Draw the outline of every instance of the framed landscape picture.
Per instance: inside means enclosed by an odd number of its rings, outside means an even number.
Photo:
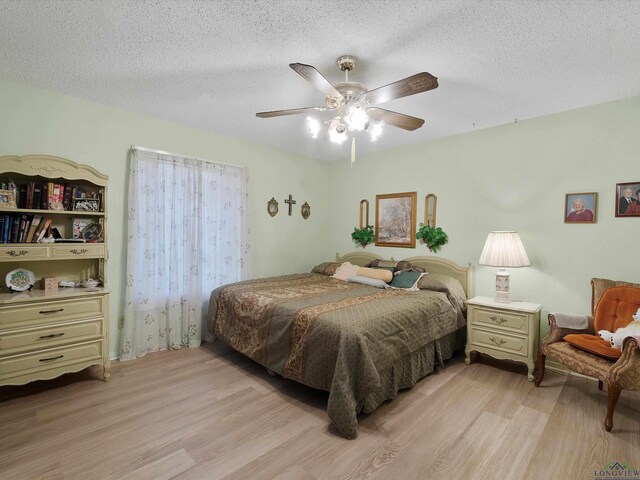
[[[615,217],[640,217],[640,181],[635,182],[619,183],[616,186],[616,210]]]
[[[416,212],[417,192],[400,193],[376,195],[376,229],[375,246],[401,247],[415,247],[416,241],[415,233],[416,231]]]
[[[578,223],[596,223],[597,209],[597,192],[586,192],[584,193],[569,193],[565,195],[564,222],[573,224]]]

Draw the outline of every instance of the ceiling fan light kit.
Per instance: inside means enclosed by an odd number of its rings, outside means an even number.
[[[300,108],[256,113],[256,117],[267,118],[305,113],[332,111],[336,115],[327,121],[320,121],[310,115],[307,116],[307,127],[312,138],[317,138],[324,125],[329,141],[341,145],[352,133],[351,163],[355,162],[355,133],[365,131],[369,133],[371,142],[376,141],[381,134],[385,125],[389,125],[409,131],[419,128],[424,124],[424,120],[399,113],[374,107],[373,105],[438,88],[437,78],[425,71],[404,79],[370,91],[361,83],[349,81],[349,73],[357,63],[356,58],[350,55],[342,55],[336,62],[345,75],[345,81],[333,85],[313,66],[293,62],[290,67],[325,95],[325,106]]]

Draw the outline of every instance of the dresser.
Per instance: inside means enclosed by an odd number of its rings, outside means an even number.
[[[42,155],[0,157],[0,227],[0,269],[0,385],[20,385],[36,380],[46,380],[95,365],[101,366],[102,380],[110,378],[109,340],[109,292],[105,287],[105,262],[107,258],[107,190],[108,178],[91,167],[64,158]],[[44,289],[44,278],[55,286],[62,280],[76,286],[70,288]],[[100,280],[100,287],[86,288],[77,285],[88,278]],[[66,241],[42,242],[53,233]],[[34,279],[32,289],[27,289],[25,271]],[[13,272],[18,272],[23,284],[10,281]],[[75,237],[77,243],[66,243]]]
[[[470,364],[472,351],[487,354],[497,359],[510,360],[527,364],[529,381],[533,381],[539,334],[541,304],[522,302],[512,302],[508,303],[496,302],[493,298],[477,296],[467,301],[467,340],[465,362]]]

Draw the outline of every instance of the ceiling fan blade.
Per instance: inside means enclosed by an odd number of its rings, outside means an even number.
[[[322,112],[330,109],[323,107],[306,107],[304,108],[291,109],[274,111],[260,112],[256,113],[256,116],[262,118],[269,118],[274,117],[301,114],[315,111]]]
[[[416,130],[424,124],[424,120],[419,118],[379,108],[367,108],[367,114],[372,120],[383,121],[387,124],[396,127],[410,131]]]
[[[317,89],[324,93],[327,96],[338,98],[344,98],[335,88],[315,67],[299,63],[291,63],[289,66]]]
[[[380,104],[391,100],[408,96],[434,89],[438,87],[437,78],[426,72],[422,72],[412,76],[381,87],[368,91],[362,97],[371,104]]]

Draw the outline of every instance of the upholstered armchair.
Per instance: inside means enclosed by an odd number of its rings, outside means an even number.
[[[549,314],[549,330],[538,351],[536,387],[540,386],[545,374],[545,357],[549,356],[558,361],[572,371],[598,379],[598,389],[603,390],[603,384],[607,384],[608,402],[604,425],[607,432],[612,429],[615,406],[623,389],[640,390],[640,348],[638,338],[628,337],[624,339],[621,350],[612,348],[610,344],[599,337],[597,332],[601,330],[613,331],[630,323],[632,316],[640,306],[640,285],[601,279],[592,279],[592,316],[586,316],[582,319],[577,316],[569,316],[562,318],[564,326],[559,326],[555,314]]]

